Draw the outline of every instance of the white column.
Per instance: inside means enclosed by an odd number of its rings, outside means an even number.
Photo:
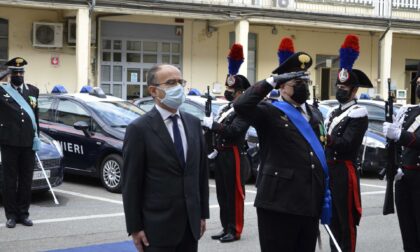
[[[388,95],[388,86],[387,82],[389,77],[391,77],[392,49],[393,35],[393,31],[389,30],[384,37],[380,43],[381,48],[380,53],[380,59],[381,57],[380,66],[380,88],[383,99],[387,99]]]
[[[78,9],[76,23],[77,23],[76,34],[76,55],[77,75],[76,92],[80,92],[79,91],[83,85],[88,85],[89,66],[90,52],[90,22],[89,11],[88,8]]]
[[[246,20],[242,20],[240,21],[235,23],[235,37],[236,43],[240,43],[243,47],[244,59],[245,57],[244,62],[241,66],[239,70],[239,74],[244,75],[246,78],[247,74],[247,69],[248,63],[247,65],[248,59],[247,61],[248,53],[248,40],[249,26],[249,22]]]

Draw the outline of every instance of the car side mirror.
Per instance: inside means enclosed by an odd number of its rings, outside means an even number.
[[[82,130],[86,137],[90,137],[92,135],[89,131],[89,127],[88,123],[87,123],[84,121],[78,121],[74,123],[73,126],[76,130]]]

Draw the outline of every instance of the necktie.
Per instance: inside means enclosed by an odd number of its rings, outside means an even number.
[[[183,145],[180,131],[178,125],[178,115],[172,115],[174,116],[170,116],[170,118],[172,121],[172,125],[174,140],[174,142],[177,154],[178,157],[181,162],[182,167],[184,168],[185,166],[185,161]]]
[[[22,89],[23,88],[19,87],[18,86],[17,90],[22,96]]]

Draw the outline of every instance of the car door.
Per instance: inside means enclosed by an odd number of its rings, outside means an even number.
[[[71,170],[78,173],[95,173],[95,153],[97,149],[96,140],[86,135],[83,131],[75,129],[73,126],[75,122],[84,121],[91,127],[92,123],[92,117],[90,112],[81,104],[73,100],[61,97],[57,104],[53,121],[49,126],[48,131],[47,131],[50,136],[60,142],[64,155],[63,162],[64,166],[67,171]]]

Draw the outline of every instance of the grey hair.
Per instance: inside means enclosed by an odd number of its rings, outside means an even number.
[[[147,86],[150,86],[156,84],[156,75],[159,70],[161,70],[161,69],[164,64],[155,64],[147,73]]]

